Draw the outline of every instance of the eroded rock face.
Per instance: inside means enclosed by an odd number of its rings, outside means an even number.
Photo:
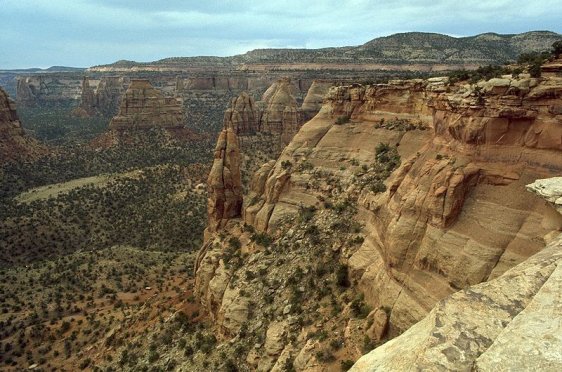
[[[527,190],[532,192],[544,198],[547,202],[551,203],[558,213],[562,214],[562,177],[552,177],[554,178],[542,179],[537,180],[531,184],[527,185]]]
[[[277,81],[271,85],[263,95],[261,101],[255,102],[252,96],[243,91],[238,97],[232,99],[229,107],[226,111],[224,117],[224,127],[231,125],[237,135],[244,136],[260,133],[266,133],[279,136],[282,144],[289,143],[303,123],[314,116],[320,110],[323,98],[332,84],[327,82],[313,82],[308,91],[301,108],[299,108],[296,99],[299,89],[288,77]]]
[[[66,106],[74,103],[81,97],[81,91],[82,79],[77,79],[73,74],[55,73],[50,74],[40,74],[29,76],[22,76],[17,79],[17,104],[22,107],[49,106]]]
[[[304,122],[304,118],[295,98],[295,87],[291,83],[290,79],[286,78],[277,81],[263,94],[261,103],[263,112],[261,118],[261,132],[280,135],[283,143],[289,143]]]
[[[208,232],[214,232],[224,226],[229,219],[240,217],[242,204],[242,192],[240,170],[240,153],[238,139],[231,126],[221,132],[218,138],[214,154],[214,161],[207,181],[208,189],[208,215],[209,219]]]
[[[367,87],[358,85],[332,88],[320,113],[302,127],[274,165],[268,165],[257,173],[244,213],[244,220],[258,229],[274,234],[285,219],[298,213],[299,206],[317,206],[318,190],[309,187],[315,178],[298,170],[302,163],[331,172],[339,179],[345,192],[354,194],[353,168],[342,170],[341,159],[353,158],[360,162],[375,158],[375,148],[379,142],[397,144],[403,165],[386,181],[386,193],[375,193],[364,190],[357,194],[359,207],[366,211],[362,219],[368,235],[361,247],[349,257],[350,274],[373,308],[390,307],[389,330],[391,335],[399,334],[424,317],[437,301],[460,289],[497,277],[543,248],[543,237],[561,225],[536,198],[525,192],[525,185],[533,180],[562,173],[562,131],[561,118],[554,109],[562,82],[556,79],[497,79],[481,84],[480,92],[462,84],[445,89],[446,79],[435,78],[428,80],[399,81]],[[387,130],[382,120],[388,122],[397,119],[408,120],[429,130]],[[340,115],[350,116],[352,124],[333,125]]]
[[[347,279],[353,291],[360,291],[372,311],[366,317],[370,322],[341,317],[332,330],[345,341],[345,352],[357,359],[362,351],[361,336],[377,341],[395,337],[428,315],[439,301],[469,287],[481,303],[459,304],[456,310],[446,310],[441,316],[462,317],[463,309],[480,310],[485,303],[483,282],[492,281],[541,250],[562,227],[560,215],[552,216],[552,208],[524,189],[526,185],[538,179],[561,174],[560,117],[554,109],[562,82],[555,79],[506,78],[480,83],[478,88],[462,85],[447,85],[447,78],[393,82],[371,86],[355,85],[331,89],[320,112],[300,129],[277,160],[263,165],[255,174],[243,207],[242,220],[232,219],[224,230],[226,236],[240,238],[244,267],[232,277],[226,269],[235,255],[230,246],[216,234],[209,236],[197,260],[196,289],[202,304],[216,322],[218,334],[225,338],[233,338],[243,322],[259,327],[246,312],[247,307],[237,290],[242,289],[257,303],[256,295],[277,293],[278,286],[268,286],[252,276],[242,279],[239,274],[245,271],[258,272],[293,272],[293,265],[306,262],[310,257],[283,256],[286,248],[298,256],[312,251],[315,259],[329,253],[333,260],[346,265]],[[520,294],[513,303],[507,295],[485,322],[492,322],[496,330],[475,331],[468,326],[467,337],[475,335],[476,345],[464,346],[465,335],[453,325],[433,338],[449,340],[469,358],[482,352],[479,340],[484,337],[494,341],[506,322],[521,312],[540,288],[539,282],[555,271],[540,264],[531,270],[537,276],[526,284],[513,280],[506,291]],[[278,364],[283,355],[291,355],[295,370],[330,370],[333,366],[321,361],[322,342],[306,336],[308,329],[295,323],[289,335],[298,336],[292,347],[277,345],[272,355],[259,347],[246,357],[253,367],[266,369]],[[349,221],[354,218],[361,235],[357,243],[339,241],[340,227]],[[262,250],[242,222],[273,238],[267,250]],[[464,357],[459,350],[439,349],[439,358],[451,364]],[[290,319],[274,298],[276,320]],[[345,221],[328,217],[338,213],[349,213],[350,208],[356,212]],[[306,213],[313,209],[313,222],[306,224]],[[322,329],[333,314],[319,321],[317,327]],[[382,186],[375,178],[386,173]],[[354,305],[342,306],[343,314]],[[339,120],[340,116],[348,117],[349,122]],[[382,371],[392,365],[383,364]]]
[[[108,117],[115,115],[119,108],[124,89],[124,78],[122,77],[112,76],[114,77],[103,77],[100,81],[95,91],[95,106],[100,113],[105,116]]]
[[[90,86],[90,81],[88,77],[84,77],[82,81],[82,89],[80,105],[72,111],[75,116],[85,117],[94,116],[97,112],[97,103],[95,95],[95,89]]]
[[[160,91],[152,86],[148,80],[134,78],[122,98],[118,114],[110,122],[109,128],[121,130],[126,129],[163,128],[183,127],[183,109],[181,103],[177,98],[171,97],[164,97]]]
[[[237,97],[232,99],[229,108],[225,111],[224,118],[224,128],[232,127],[237,135],[250,135],[260,131],[260,113],[257,108],[254,99],[247,92],[243,92]]]
[[[42,154],[46,153],[46,149],[31,138],[25,135],[24,131],[21,126],[15,107],[15,103],[10,99],[4,90],[0,87],[0,164],[10,161],[28,159],[34,158]]]
[[[562,303],[560,299],[560,289],[562,285],[562,237],[559,237],[540,252],[492,281],[473,286],[454,294],[437,304],[427,316],[400,336],[386,343],[358,360],[350,371],[419,370],[466,370],[489,371],[497,370],[498,366],[507,370],[531,370],[554,371],[562,369],[562,326],[558,318],[562,311]]]
[[[311,119],[318,113],[322,106],[324,96],[327,94],[330,88],[333,84],[330,82],[317,81],[313,81],[305,97],[302,105],[301,110],[303,114],[304,121],[307,121]]]

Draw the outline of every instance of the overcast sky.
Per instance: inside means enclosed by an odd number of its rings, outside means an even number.
[[[0,0],[0,68],[48,67],[54,65],[85,67],[113,62],[120,59],[150,61],[173,56],[215,55],[224,56],[242,53],[252,49],[270,47],[299,47],[314,48],[332,46],[359,45],[377,37],[399,32],[414,31],[436,32],[457,36],[467,36],[485,32],[518,33],[533,30],[549,30],[562,33],[562,0],[422,0],[414,1],[392,0],[372,1],[366,0],[292,0],[288,1],[272,0],[253,1],[169,0]]]

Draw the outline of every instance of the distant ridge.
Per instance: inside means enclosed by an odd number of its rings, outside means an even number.
[[[199,57],[171,57],[152,62],[119,61],[108,65],[93,66],[94,68],[159,66],[168,67],[192,66],[210,64],[235,67],[240,65],[265,64],[295,64],[304,63],[337,64],[375,64],[390,65],[413,64],[432,65],[437,64],[451,65],[468,64],[475,65],[498,64],[514,60],[523,52],[548,50],[555,41],[562,39],[562,35],[551,31],[531,31],[519,34],[499,34],[491,32],[465,37],[455,37],[436,33],[416,32],[399,33],[374,39],[359,46],[338,47],[315,49],[289,49],[277,48],[252,50],[244,54],[228,57],[203,56]]]
[[[77,72],[84,71],[86,68],[71,67],[63,66],[52,66],[46,69],[38,68],[16,69],[0,69],[0,73],[12,73],[16,74],[25,73],[37,73],[46,72],[50,73],[57,72]]]

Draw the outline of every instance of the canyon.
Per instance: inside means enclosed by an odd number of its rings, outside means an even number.
[[[328,328],[344,337],[344,348],[337,351],[338,359],[359,357],[357,346],[366,335],[375,343],[398,337],[361,359],[353,370],[375,370],[398,366],[406,368],[461,368],[469,354],[486,358],[483,371],[521,345],[506,349],[504,341],[485,352],[496,337],[507,337],[514,332],[508,319],[488,336],[457,334],[486,320],[479,315],[455,323],[455,311],[480,306],[477,299],[501,288],[515,277],[522,278],[513,284],[513,294],[521,290],[521,303],[514,297],[508,311],[509,320],[522,311],[518,327],[528,327],[524,315],[536,308],[527,307],[545,279],[537,270],[537,286],[527,266],[550,271],[549,288],[556,285],[555,269],[562,217],[552,208],[527,191],[525,186],[538,179],[558,176],[562,170],[562,129],[559,109],[562,81],[558,71],[538,80],[522,73],[518,78],[508,75],[475,84],[449,84],[447,78],[390,81],[386,84],[364,85],[358,84],[331,87],[318,114],[302,126],[277,159],[265,164],[254,174],[249,194],[244,196],[242,209],[217,220],[214,204],[209,204],[209,226],[217,226],[218,233],[208,234],[196,264],[196,291],[201,304],[212,319],[217,337],[236,343],[243,328],[265,333],[265,343],[247,356],[247,363],[258,370],[280,370],[289,362],[296,370],[319,371],[334,369],[332,359],[322,359],[326,341],[309,337],[315,330]],[[301,303],[291,301],[292,279],[295,274],[301,282],[321,280],[319,276],[309,279],[317,261],[327,255],[336,261],[326,268],[334,273],[344,266],[353,292],[370,310],[363,322],[337,314],[314,313],[316,306],[307,300],[318,295],[319,304],[326,293],[316,294],[313,287],[296,287]],[[332,211],[347,215],[350,208],[357,227],[351,235],[344,229],[335,237],[332,231],[346,226]],[[332,297],[332,306],[341,306],[348,315],[354,307],[350,294]],[[265,282],[247,272],[269,272]],[[464,350],[461,342],[475,342],[479,348]],[[438,346],[424,349],[429,334]],[[413,351],[422,350],[428,357],[417,361]],[[532,365],[553,366],[542,357]],[[208,191],[212,201],[220,188],[213,187]],[[438,337],[436,327],[447,327],[443,337]],[[444,350],[439,359],[432,359],[437,350]],[[333,283],[327,280],[325,285],[334,292]],[[498,336],[505,327],[508,336]],[[318,321],[307,322],[308,314]]]
[[[61,68],[0,74],[0,82],[17,92],[17,104],[0,88],[0,187],[2,202],[0,252],[2,308],[0,351],[5,368],[68,368],[120,370],[154,369],[253,371],[495,370],[499,364],[514,369],[560,370],[562,363],[559,319],[562,210],[562,60],[554,55],[534,74],[531,63],[490,68],[492,77],[473,71],[447,75],[452,70],[513,61],[521,53],[548,48],[561,35],[542,31],[513,35],[485,34],[460,38],[428,33],[395,34],[352,47],[314,49],[260,49],[230,57],[177,57],[144,63],[125,61],[83,69]],[[65,125],[82,135],[78,141],[42,144],[34,138],[39,127],[25,127],[27,115],[37,115],[40,125],[58,130]]]
[[[260,49],[231,57],[175,57],[153,62],[141,63],[130,61],[119,61],[113,64],[90,67],[85,70],[56,68],[38,73],[20,72],[16,79],[10,71],[6,72],[5,87],[16,92],[17,102],[20,107],[78,107],[75,112],[79,115],[101,114],[109,118],[115,115],[120,97],[126,90],[132,79],[148,79],[153,86],[163,91],[165,95],[181,97],[184,105],[187,126],[198,131],[219,132],[223,108],[234,98],[244,91],[256,98],[260,96],[280,78],[289,77],[294,87],[294,95],[298,105],[302,105],[309,88],[315,80],[336,83],[346,83],[368,81],[382,82],[392,78],[423,76],[462,68],[473,69],[481,65],[502,63],[514,59],[523,52],[547,49],[560,36],[555,33],[539,31],[513,35],[483,34],[471,37],[460,38],[428,33],[405,33],[374,39],[360,46],[312,50],[288,49]],[[313,114],[305,114],[307,121]]]

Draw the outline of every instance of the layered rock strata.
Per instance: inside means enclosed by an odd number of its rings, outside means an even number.
[[[316,80],[312,82],[303,101],[301,108],[303,115],[304,121],[307,121],[313,118],[320,110],[322,106],[324,97],[328,92],[333,83],[319,80]]]
[[[559,227],[541,204],[525,192],[525,183],[562,171],[562,134],[561,117],[557,113],[562,82],[556,79],[504,78],[480,83],[478,87],[447,85],[446,79],[398,81],[380,85],[336,87],[327,96],[325,105],[316,117],[304,125],[273,166],[267,164],[257,177],[249,199],[253,203],[244,207],[244,221],[261,230],[275,234],[283,220],[298,213],[299,206],[317,205],[316,193],[310,190],[310,176],[295,169],[298,164],[305,162],[338,175],[348,193],[357,192],[353,179],[353,168],[343,170],[338,160],[353,158],[360,163],[375,158],[375,146],[380,142],[397,145],[403,164],[386,183],[386,193],[361,192],[357,194],[359,206],[365,211],[363,220],[369,233],[365,242],[349,259],[352,277],[373,307],[388,306],[393,310],[389,320],[390,334],[398,334],[425,316],[436,302],[459,289],[496,277],[541,249],[543,235]],[[428,127],[426,131],[386,129],[389,123],[406,120],[414,126]],[[333,125],[339,116],[350,117],[352,124]],[[283,163],[296,165],[288,169]]]
[[[403,334],[359,359],[350,371],[419,370],[466,370],[489,371],[497,370],[498,366],[506,370],[529,370],[556,371],[562,369],[562,326],[559,320],[562,309],[560,290],[562,286],[562,235],[560,235],[540,252],[493,280],[462,290],[439,302],[426,317]],[[540,180],[529,186],[530,190],[539,194],[555,205],[561,194],[562,178]]]
[[[60,106],[64,107],[72,104],[78,101],[81,96],[81,92],[82,78],[76,73],[52,73],[48,74],[40,74],[28,76],[18,76],[17,81],[17,104],[21,107],[31,107],[44,106],[49,107]]]
[[[263,95],[260,101],[256,103],[251,95],[243,91],[238,97],[231,99],[230,107],[226,110],[224,118],[224,126],[231,125],[238,135],[250,135],[258,133],[265,133],[281,137],[281,144],[288,144],[306,119],[314,116],[320,109],[323,96],[332,84],[325,82],[313,82],[304,100],[302,107],[299,107],[296,98],[299,94],[296,86],[288,77],[277,81],[270,86]]]
[[[263,112],[261,118],[261,130],[265,133],[280,135],[283,143],[289,143],[292,138],[300,128],[304,121],[301,109],[298,106],[295,96],[294,86],[291,83],[290,79],[281,79],[276,82],[263,94],[261,103]]]
[[[109,128],[118,130],[129,129],[138,129],[159,127],[160,128],[167,128],[182,127],[184,119],[181,101],[173,97],[166,97],[157,89],[152,86],[148,80],[142,79],[134,79],[131,83],[122,98],[118,113],[110,122]]]
[[[279,245],[283,258],[276,262],[278,272],[294,272],[298,253],[308,249],[316,255],[329,254],[346,267],[347,279],[353,289],[361,292],[371,311],[367,328],[355,319],[348,320],[343,335],[346,353],[357,356],[362,350],[353,346],[357,335],[365,335],[376,342],[397,336],[425,317],[439,301],[462,289],[495,279],[541,250],[562,227],[562,220],[534,195],[525,191],[525,184],[562,173],[561,118],[557,110],[562,82],[557,78],[534,79],[523,77],[516,79],[507,76],[474,85],[449,85],[446,77],[423,80],[392,81],[387,84],[339,86],[330,90],[319,113],[301,128],[277,160],[264,165],[255,174],[242,211],[242,219],[231,220],[224,230],[226,235],[239,239],[248,267],[241,270],[257,272],[264,267],[273,268],[271,254]],[[209,236],[197,259],[196,294],[216,325],[218,337],[229,339],[236,336],[246,324],[260,326],[251,322],[253,309],[246,290],[259,290],[261,282],[250,275],[245,280],[233,274],[231,247],[217,234]],[[278,368],[279,361],[292,356],[295,370],[330,370],[333,366],[314,357],[322,344],[305,336],[307,331],[297,323],[291,323],[288,337],[298,335],[297,342],[268,352],[248,354],[248,362],[259,369]],[[327,233],[346,222],[329,220],[328,215],[353,208],[359,239],[340,241]],[[276,321],[290,321],[291,307],[275,309]],[[264,237],[275,243],[263,252],[253,241]],[[316,213],[315,224],[301,226],[308,213]],[[262,288],[269,294],[283,291],[271,285]],[[297,261],[309,265],[307,258],[299,257]],[[310,245],[310,239],[317,239],[320,245]]]
[[[227,128],[231,127],[237,135],[249,135],[254,134],[260,131],[260,123],[261,115],[252,96],[245,92],[242,92],[239,96],[232,99],[230,103],[230,107],[225,111],[224,118],[224,127]]]
[[[35,158],[47,152],[46,148],[33,139],[26,135],[22,127],[15,109],[15,103],[8,96],[4,90],[0,88],[0,165],[9,161],[22,160],[27,160]]]

